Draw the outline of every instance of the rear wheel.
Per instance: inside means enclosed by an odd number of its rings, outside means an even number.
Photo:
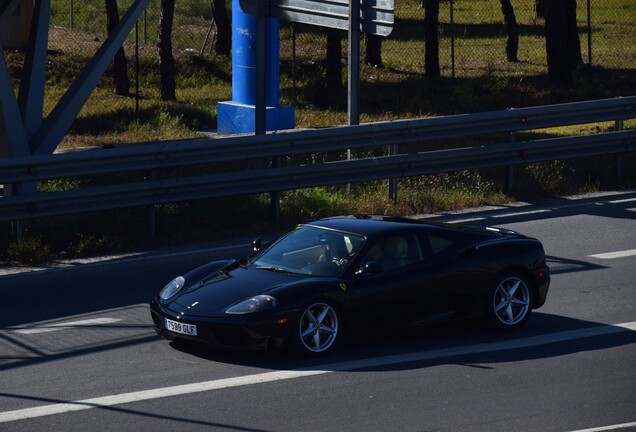
[[[337,340],[340,333],[340,322],[335,308],[327,302],[316,302],[306,307],[300,317],[297,327],[297,339],[299,348],[306,353],[315,354],[321,354],[332,350]]]
[[[488,314],[490,319],[497,327],[509,329],[514,329],[523,326],[530,316],[532,309],[532,292],[524,277],[516,273],[507,274],[497,279],[491,290],[488,301]]]

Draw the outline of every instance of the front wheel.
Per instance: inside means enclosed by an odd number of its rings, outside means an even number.
[[[488,301],[488,314],[491,322],[500,328],[511,329],[515,329],[523,326],[530,316],[532,309],[532,292],[524,278],[517,274],[509,274],[501,277],[496,281],[491,290]]]
[[[340,329],[340,324],[337,313],[334,307],[326,302],[318,302],[310,305],[304,309],[298,321],[296,338],[299,346],[304,352],[312,354],[321,354],[331,350],[338,339]]]

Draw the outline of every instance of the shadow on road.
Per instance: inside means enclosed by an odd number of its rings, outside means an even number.
[[[357,335],[332,355],[317,359],[300,357],[286,350],[245,353],[227,353],[215,351],[207,346],[199,344],[172,343],[174,349],[186,354],[214,362],[251,367],[265,370],[257,373],[282,370],[300,370],[334,372],[383,372],[424,369],[440,365],[459,365],[470,368],[497,369],[497,364],[571,355],[581,352],[608,349],[636,343],[636,332],[625,328],[547,314],[536,313],[524,328],[516,332],[495,331],[481,321],[465,321],[376,334]],[[240,431],[261,431],[256,429],[201,420],[187,414],[176,416],[139,410],[131,406],[104,405],[97,399],[94,403],[89,400],[72,402],[65,400],[0,392],[0,398],[27,400],[41,404],[72,404],[82,408],[94,408],[108,412],[125,414],[190,426],[200,426]],[[16,367],[87,354],[88,352],[118,349],[122,344],[95,346],[86,351],[70,351],[51,358],[41,357],[32,361],[26,360]],[[129,340],[128,345],[156,342],[167,343],[155,336]]]
[[[546,258],[547,263],[550,268],[550,272],[553,276],[558,274],[573,273],[585,271],[599,270],[608,268],[608,267],[581,260],[577,260],[566,258],[547,255]]]
[[[494,329],[483,320],[475,319],[404,329],[396,331],[350,336],[335,353],[324,357],[310,358],[289,350],[282,349],[256,352],[219,352],[203,344],[171,343],[173,349],[210,361],[276,370],[296,370],[300,369],[345,371],[392,370],[417,369],[442,364],[455,364],[478,365],[519,361],[568,355],[580,352],[606,349],[636,343],[636,332],[621,327],[535,312],[528,324],[520,331],[508,332]]]

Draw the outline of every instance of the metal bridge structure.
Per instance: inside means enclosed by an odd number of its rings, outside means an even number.
[[[147,4],[149,0],[135,0],[120,21],[118,25],[109,35],[94,56],[66,92],[47,117],[43,120],[44,93],[50,10],[50,0],[0,0],[0,29],[5,28],[11,17],[22,2],[32,2],[33,12],[25,58],[23,73],[17,98],[15,94],[3,51],[0,48],[0,158],[8,158],[52,154],[56,149],[128,35],[131,31]]]

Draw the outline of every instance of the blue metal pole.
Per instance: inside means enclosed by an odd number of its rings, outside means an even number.
[[[241,10],[239,0],[233,0],[232,5],[232,100],[218,103],[218,112],[217,129],[219,133],[227,134],[255,132],[255,121],[257,44],[257,20],[255,15],[245,13]],[[265,84],[266,104],[266,130],[292,129],[294,125],[294,110],[292,106],[279,106],[280,92],[279,88],[280,76],[279,20],[274,18],[266,18],[266,80]]]

